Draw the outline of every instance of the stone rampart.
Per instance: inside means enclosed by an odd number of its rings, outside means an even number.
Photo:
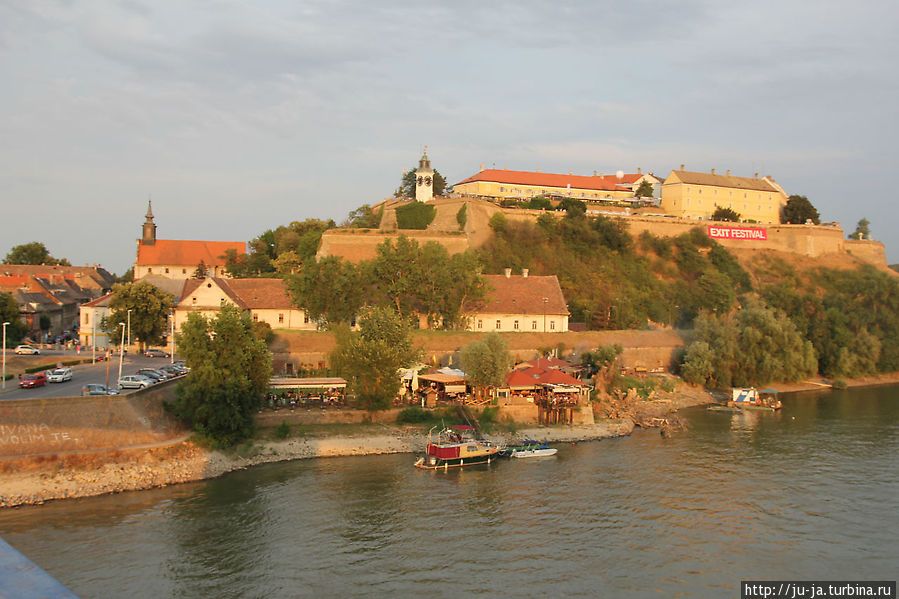
[[[182,435],[186,432],[180,422],[164,410],[163,401],[173,401],[176,381],[169,381],[144,390],[124,395],[49,398],[45,399],[7,400],[0,402],[0,458],[117,449],[164,442]]]
[[[452,254],[461,253],[468,249],[469,245],[467,236],[463,233],[445,233],[429,231],[411,230],[393,231],[373,230],[363,230],[338,230],[324,231],[316,257],[338,256],[354,263],[372,259],[376,256],[377,246],[388,239],[394,240],[401,235],[414,239],[421,245],[431,241],[441,244]]]
[[[887,261],[885,253],[885,247],[883,243],[869,240],[845,240],[846,251],[851,255],[876,266],[882,266],[887,265]]]

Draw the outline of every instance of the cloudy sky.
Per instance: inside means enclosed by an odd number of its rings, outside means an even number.
[[[752,2],[633,0],[478,1],[408,2],[396,0],[361,1],[207,2],[1,0],[0,5],[0,258],[14,245],[36,240],[74,264],[99,263],[120,275],[132,263],[148,198],[152,197],[160,239],[249,240],[268,228],[311,217],[342,220],[353,208],[388,197],[428,144],[432,164],[453,184],[486,167],[587,174],[641,169],[664,175],[684,162],[688,170],[731,169],[735,175],[771,174],[790,192],[808,196],[826,221],[841,221],[849,233],[861,217],[871,220],[873,237],[886,243],[889,262],[899,262],[899,215],[893,196],[899,97],[899,5],[895,1],[763,0]]]

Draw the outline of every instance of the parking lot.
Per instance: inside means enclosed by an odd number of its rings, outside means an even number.
[[[18,380],[14,377],[6,382],[6,389],[0,392],[0,401],[18,399],[33,399],[78,396],[84,384],[107,384],[107,365],[109,388],[117,389],[119,362],[119,355],[115,354],[109,362],[101,361],[94,364],[90,363],[72,366],[73,376],[71,381],[60,383],[48,383],[42,387],[22,389],[18,389]],[[55,358],[58,363],[77,358],[90,358],[92,354],[88,351],[77,354],[73,351],[42,351],[42,355],[34,356],[16,356],[18,366],[20,360],[27,364],[51,364]],[[155,368],[170,363],[170,358],[151,358],[141,355],[133,355],[125,354],[122,366],[122,375],[134,374],[139,368]],[[7,356],[7,372],[16,372],[11,366],[11,357],[8,349]],[[133,392],[133,389],[125,389],[120,392],[124,394]]]

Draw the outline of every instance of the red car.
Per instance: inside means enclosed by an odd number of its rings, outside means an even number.
[[[43,372],[32,374],[27,374],[22,377],[19,383],[19,388],[31,388],[40,386],[44,386],[47,382],[47,375]]]

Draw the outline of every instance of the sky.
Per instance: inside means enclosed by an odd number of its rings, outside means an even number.
[[[99,264],[120,275],[132,264],[148,201],[151,197],[159,239],[250,240],[268,229],[308,218],[343,220],[352,209],[389,197],[427,145],[432,164],[452,185],[486,167],[582,174],[644,171],[663,177],[684,163],[687,170],[773,175],[789,194],[806,195],[825,221],[839,221],[848,235],[862,217],[870,220],[872,237],[885,243],[889,263],[899,262],[899,210],[893,207],[892,174],[896,169],[899,97],[899,2],[885,0],[835,1],[760,0],[753,2],[631,0],[475,1],[210,1],[1,0],[0,5],[0,259],[15,245],[36,241],[76,265]]]

